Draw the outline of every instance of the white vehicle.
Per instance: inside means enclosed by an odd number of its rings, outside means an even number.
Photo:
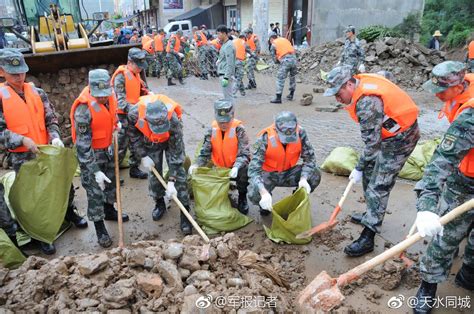
[[[169,23],[163,28],[166,33],[168,38],[171,34],[175,33],[179,30],[181,30],[185,36],[190,36],[192,33],[192,24],[190,20],[183,20],[181,21],[174,21]]]

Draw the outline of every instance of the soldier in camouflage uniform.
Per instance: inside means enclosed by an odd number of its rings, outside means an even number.
[[[235,80],[232,93],[235,98],[237,91],[240,91],[241,96],[245,96],[245,89],[243,81],[244,72],[245,72],[244,68],[246,63],[249,59],[246,55],[250,55],[251,51],[245,41],[245,35],[240,35],[239,38],[233,40],[236,51],[235,70],[235,74],[234,76]],[[240,61],[237,50],[239,49],[235,45],[239,42],[237,41],[241,41],[243,46],[242,51],[245,51],[244,59]]]
[[[154,76],[160,78],[161,72],[163,68],[165,73],[167,72],[166,50],[165,52],[166,42],[165,44],[166,38],[165,33],[163,29],[159,29],[158,34],[154,37],[155,49],[155,63]]]
[[[357,182],[362,181],[367,210],[363,215],[352,215],[353,221],[361,224],[365,227],[360,237],[343,250],[348,256],[361,256],[374,250],[374,237],[382,223],[387,205],[390,192],[400,171],[419,140],[420,134],[417,122],[418,108],[411,98],[397,86],[388,80],[377,74],[367,74],[352,76],[351,67],[347,66],[333,68],[328,75],[327,82],[331,87],[325,91],[325,96],[335,96],[337,101],[348,106],[346,107],[352,119],[360,124],[361,136],[365,146],[364,150],[349,178]]]
[[[64,147],[64,145],[60,138],[60,132],[58,123],[53,105],[50,103],[47,95],[42,89],[34,87],[33,83],[25,83],[26,74],[29,69],[21,52],[16,49],[3,49],[0,58],[0,76],[4,77],[6,81],[0,88],[0,133],[3,138],[5,148],[11,151],[11,160],[13,168],[17,174],[22,164],[30,160],[34,159],[39,151],[37,145],[50,143],[55,146]],[[11,102],[11,97],[18,97],[23,102],[24,106],[30,106],[34,108],[35,104],[29,103],[35,100],[38,95],[43,106],[44,114],[43,121],[38,121],[32,117],[30,121],[45,125],[47,134],[47,141],[43,143],[37,142],[33,139],[34,135],[31,130],[20,134],[11,129],[16,129],[12,120],[14,114],[14,119],[25,119],[26,117],[16,117],[18,113],[9,111],[14,109],[11,106],[10,109],[4,107],[4,102],[8,101]],[[68,205],[65,218],[79,228],[87,228],[87,222],[75,213],[74,198],[74,188],[71,186]],[[51,244],[40,242],[40,247],[43,253],[50,255],[55,253],[55,246]],[[18,104],[14,105],[20,110],[24,108],[18,99]],[[23,121],[19,122],[15,122],[25,124],[27,123]],[[9,120],[7,120],[7,116],[10,116]]]
[[[292,113],[284,110],[276,115],[274,124],[262,131],[255,144],[253,156],[249,166],[248,174],[250,183],[249,190],[249,199],[255,204],[260,204],[260,215],[268,215],[272,208],[272,200],[271,193],[275,187],[295,187],[304,188],[309,194],[319,185],[321,178],[321,174],[316,164],[315,154],[306,132],[297,122],[296,116]],[[302,160],[302,164],[297,164],[299,160]]]
[[[127,99],[128,93],[133,93],[130,86],[128,91],[125,76],[127,70],[130,75],[137,76],[140,81],[140,96],[148,94],[148,88],[144,76],[144,71],[146,71],[148,64],[146,60],[147,53],[141,49],[135,48],[131,48],[128,53],[128,60],[125,72],[120,72],[120,67],[116,71],[112,78],[112,82],[117,99],[118,105],[118,117],[121,124],[121,128],[118,135],[119,147],[119,161],[122,162],[125,157],[127,149],[129,148],[129,140],[127,134],[128,124],[127,115],[128,109],[136,104],[129,101]],[[139,161],[136,157],[134,152],[131,148],[130,151],[129,166],[130,164],[129,174],[131,178],[146,179],[147,175],[138,169]],[[138,101],[137,98],[134,102]]]
[[[214,104],[215,120],[211,128],[206,132],[199,156],[197,157],[196,164],[189,167],[189,175],[192,175],[194,168],[206,166],[212,160],[215,166],[226,168],[231,168],[230,178],[236,181],[239,194],[238,209],[242,214],[247,214],[249,209],[247,199],[248,174],[247,176],[248,166],[251,158],[249,140],[245,129],[241,122],[234,118],[234,106],[230,100],[217,100]],[[218,137],[223,138],[228,135],[228,142],[224,139],[220,147],[215,147],[213,153],[213,143]],[[237,149],[234,161],[232,165],[231,163],[234,158],[231,145],[232,138],[236,138],[237,144]],[[229,160],[222,160],[221,156],[231,156]],[[229,146],[223,146],[227,142]],[[221,155],[219,149],[223,151]]]
[[[364,50],[355,34],[355,30],[354,26],[350,25],[345,29],[346,38],[344,46],[338,65],[347,65],[351,67],[352,74],[361,73],[365,72],[364,59],[365,61],[365,54]]]
[[[159,100],[160,95],[150,95],[141,98],[140,102],[129,111],[128,118],[130,126],[129,131],[129,136],[132,144],[137,154],[141,159],[141,169],[149,174],[152,167],[156,167],[157,170],[162,176],[163,172],[163,154],[165,154],[167,163],[169,167],[169,174],[168,183],[166,191],[158,180],[154,175],[149,175],[149,193],[155,202],[155,206],[152,212],[152,218],[156,221],[161,219],[166,210],[164,198],[165,195],[170,198],[175,194],[188,211],[190,211],[190,202],[187,187],[187,179],[185,170],[183,166],[185,158],[185,149],[183,135],[183,128],[181,118],[181,108],[176,104],[171,102],[166,104]],[[180,228],[185,235],[191,234],[192,230],[191,224],[182,212],[181,217]]]
[[[464,237],[468,237],[467,243],[464,253],[463,265],[455,277],[456,284],[466,289],[474,291],[474,232],[472,226],[474,219],[474,208],[442,227],[438,219],[463,203],[474,198],[474,96],[469,89],[469,83],[465,78],[465,64],[454,61],[446,61],[433,68],[430,80],[423,85],[424,89],[436,95],[438,99],[445,102],[444,113],[451,124],[434,153],[431,161],[425,169],[423,179],[417,183],[416,188],[418,195],[416,224],[420,235],[433,237],[420,263],[422,282],[416,296],[418,300],[414,313],[429,313],[436,297],[437,284],[446,280],[450,273],[455,253]],[[474,82],[470,81],[471,89]]]
[[[276,97],[269,102],[274,103],[282,103],[281,98],[283,91],[286,78],[289,73],[289,93],[285,99],[293,100],[296,87],[297,61],[295,51],[290,42],[285,38],[273,35],[270,37],[271,49],[271,54],[274,62],[280,64],[277,76],[276,89]]]
[[[194,36],[194,41],[198,56],[199,63],[199,67],[201,72],[201,80],[208,80],[208,73],[209,51],[209,47],[207,43],[207,38],[203,32],[198,30],[198,27],[194,26],[192,31]]]
[[[250,55],[248,58],[246,65],[246,69],[247,75],[249,82],[246,88],[247,89],[257,88],[255,77],[255,71],[258,58],[261,51],[261,47],[259,38],[253,34],[253,29],[249,27],[249,28],[244,31],[246,37],[247,43],[250,49]]]
[[[168,86],[177,85],[171,81],[173,77],[177,78],[181,84],[184,84],[182,72],[182,68],[180,60],[184,57],[184,53],[180,52],[181,40],[183,33],[179,30],[169,38],[166,48],[166,56],[168,68],[167,72]]]
[[[87,212],[89,220],[94,222],[99,244],[103,247],[109,247],[112,243],[103,220],[118,221],[118,214],[113,205],[116,199],[116,191],[114,165],[114,150],[112,140],[112,132],[117,132],[116,101],[110,83],[110,77],[107,71],[102,69],[97,69],[89,71],[89,85],[82,92],[71,108],[71,122],[73,130],[73,138],[81,171],[81,183],[87,194],[88,206]],[[94,139],[94,132],[99,132],[110,135],[105,145],[97,146]],[[94,116],[102,110],[106,111],[107,116],[116,123],[106,123],[100,124],[102,120],[93,122],[101,116]],[[122,218],[124,222],[129,220],[129,216],[123,213]]]
[[[219,57],[217,61],[217,65],[218,67],[217,71],[221,81],[221,85],[223,93],[224,99],[230,100],[233,98],[232,93],[233,82],[235,73],[235,61],[236,57],[235,48],[231,40],[229,40],[229,32],[228,28],[224,25],[220,25],[217,29],[218,38],[222,46],[219,53]]]

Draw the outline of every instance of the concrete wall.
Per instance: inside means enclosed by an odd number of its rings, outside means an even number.
[[[170,9],[164,9],[163,0],[160,0],[159,7],[159,16],[158,21],[159,27],[164,27],[167,23],[168,25],[168,19],[172,18],[179,15],[191,10],[201,5],[201,1],[199,0],[184,0],[183,3],[183,9],[174,10]]]
[[[349,24],[355,25],[356,30],[369,25],[379,24],[389,26],[394,26],[400,23],[406,15],[412,12],[419,12],[423,10],[425,0],[327,0],[313,0],[313,7],[312,16],[310,17],[312,33],[312,45],[318,44],[336,39],[343,36],[344,28]],[[308,12],[310,12],[311,4],[309,4]]]
[[[249,23],[253,23],[253,1],[251,0],[240,0],[240,26],[241,30],[242,30],[246,29]]]

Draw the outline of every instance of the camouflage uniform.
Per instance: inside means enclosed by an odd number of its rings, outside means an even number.
[[[356,37],[354,40],[346,39],[340,60],[340,65],[347,65],[351,67],[352,74],[357,73],[359,65],[363,63],[365,59],[365,53],[363,48],[361,45],[359,40]]]
[[[223,94],[225,99],[232,99],[232,92],[233,80],[235,73],[235,48],[231,40],[227,40],[222,46],[219,53],[219,57],[217,62],[218,70],[218,74],[221,79],[227,79],[228,83],[227,87],[222,87]]]
[[[289,90],[293,92],[296,88],[297,61],[295,54],[286,54],[279,62],[280,64],[277,76],[276,90],[276,94],[282,94],[284,88],[284,84],[287,76],[290,75],[289,80]],[[273,59],[277,63],[276,55],[276,51],[273,45],[271,51]]]
[[[260,41],[259,39],[255,37],[254,40],[254,44],[255,42],[256,49],[254,52],[250,51],[250,56],[247,61],[246,65],[246,69],[247,75],[249,82],[255,82],[255,71],[258,58],[259,53],[260,55],[261,49]],[[252,33],[254,32],[250,29],[249,29],[245,32],[248,33]]]
[[[244,95],[245,97],[245,87],[243,81],[244,74],[245,70],[244,69],[247,62],[249,62],[250,58],[246,57],[244,60],[240,60],[236,58],[235,63],[235,74],[234,76],[235,80],[233,88],[233,95],[236,95],[237,91],[238,89],[243,97]],[[244,43],[246,55],[252,53],[248,45]]]
[[[218,59],[219,52],[216,47],[215,48],[212,44],[209,49],[209,67],[210,67],[209,71],[211,72],[211,76],[216,73],[217,73],[217,68],[216,63]]]
[[[319,185],[321,178],[321,174],[316,164],[316,159],[314,151],[304,128],[298,126],[299,131],[298,135],[301,141],[301,151],[300,158],[303,164],[299,164],[285,171],[279,172],[266,172],[262,167],[264,163],[268,142],[268,136],[266,132],[261,135],[257,140],[254,146],[254,151],[252,159],[249,166],[248,175],[250,180],[249,193],[249,199],[255,204],[259,204],[261,199],[260,190],[264,187],[270,194],[275,187],[298,187],[299,182],[302,177],[307,179],[312,191]],[[282,136],[279,132],[278,137]]]
[[[172,77],[178,78],[182,77],[182,67],[180,62],[178,53],[174,51],[174,47],[176,43],[176,39],[177,38],[173,37],[170,39],[170,52],[166,53],[167,66],[168,64],[167,78],[174,78]]]
[[[196,47],[198,55],[199,65],[201,73],[201,75],[207,76],[208,74],[209,53],[209,46],[205,44],[202,45],[198,47],[198,43],[201,43],[203,39],[202,38],[203,34],[201,31],[197,31],[195,34],[197,38],[196,41]]]

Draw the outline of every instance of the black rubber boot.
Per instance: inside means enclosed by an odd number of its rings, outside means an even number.
[[[416,295],[417,302],[415,307],[412,312],[416,314],[421,314],[430,313],[432,309],[436,295],[437,285],[436,283],[429,283],[423,280]]]
[[[185,84],[182,76],[179,76],[178,79],[180,84],[183,85]]]
[[[362,219],[364,215],[364,213],[355,213],[351,215],[351,222],[358,224],[361,224]]]
[[[76,227],[82,229],[87,228],[88,225],[87,220],[77,214],[75,210],[77,208],[74,206],[69,206],[66,213],[65,220],[66,220],[74,224],[75,226]]]
[[[137,166],[132,166],[134,167],[130,167],[129,171],[129,175],[131,178],[142,179],[147,179],[148,177],[147,173],[141,171]]]
[[[184,235],[191,235],[192,233],[192,226],[188,219],[186,217],[182,211],[180,214],[180,228]],[[190,212],[190,210],[189,206],[186,206],[187,211]]]
[[[202,74],[201,77],[202,80],[208,80],[208,74]]]
[[[270,215],[271,211],[264,210],[263,208],[259,206],[259,212],[261,216],[266,216]]]
[[[244,89],[240,90],[240,92],[241,96],[245,96],[246,94],[245,90]]]
[[[43,253],[47,255],[52,255],[56,253],[56,249],[54,245],[54,243],[50,244],[43,242],[39,241],[40,248]]]
[[[462,267],[461,268],[457,274],[455,278],[455,283],[459,286],[468,290],[473,291],[474,291],[474,268],[467,265],[463,263]]]
[[[166,210],[166,205],[164,199],[165,198],[160,198],[155,201],[155,206],[152,212],[152,217],[154,221],[157,221],[161,219],[164,214]]]
[[[375,232],[367,227],[365,227],[361,234],[359,238],[344,248],[344,252],[349,256],[354,257],[358,257],[373,251],[374,247],[374,242]]]
[[[292,99],[293,101],[294,95],[295,90],[294,92],[294,90],[290,90],[289,94],[287,95],[286,99],[291,101]]]
[[[247,199],[247,194],[245,193],[241,193],[239,192],[238,204],[238,208],[239,212],[245,215],[248,214],[249,208],[248,202]]]
[[[116,221],[118,221],[118,213],[117,211],[112,204],[108,204],[106,203],[105,202],[104,207],[105,220]],[[122,221],[125,222],[129,221],[129,217],[127,214],[123,213],[122,214]]]
[[[175,86],[176,84],[172,82],[172,78],[168,78],[168,82],[167,85],[170,86]]]
[[[252,88],[257,88],[257,85],[255,80],[251,80],[250,83]]]
[[[253,86],[250,80],[248,84],[245,88],[245,89],[249,90],[253,88]]]
[[[270,100],[270,103],[282,103],[282,102],[281,98],[282,94],[276,94],[276,97],[274,99]]]
[[[102,247],[106,248],[111,246],[112,245],[112,241],[107,231],[103,220],[95,222],[94,223],[94,224],[96,231],[97,236],[99,245]]]

